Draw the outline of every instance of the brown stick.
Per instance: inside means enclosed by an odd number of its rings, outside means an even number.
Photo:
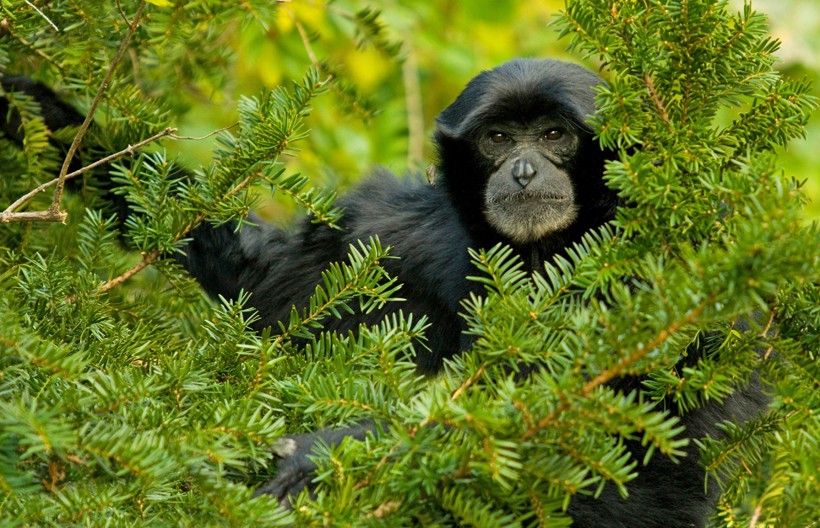
[[[0,213],[0,223],[17,222],[64,222],[68,215],[63,211],[52,211],[51,209],[44,211],[5,213]]]
[[[140,262],[119,276],[103,284],[97,289],[97,293],[104,293],[123,283],[130,278],[154,262],[160,255],[160,251],[154,251],[144,257]]]
[[[141,0],[133,19],[129,24],[129,28],[112,63],[92,102],[88,112],[73,141],[69,148],[60,171],[52,203],[49,211],[55,214],[59,213],[66,178],[70,164],[76,152],[92,121],[95,112],[113,76],[117,66],[121,61],[126,51],[128,45],[138,26],[139,20],[146,6],[146,0]]]
[[[0,223],[19,221],[43,220],[47,218],[33,217],[31,215],[39,215],[42,213],[50,213],[50,211],[23,213],[14,212],[21,206],[37,194],[50,187],[58,183],[59,178],[56,178],[39,186],[26,194],[7,207],[3,212],[0,212]],[[138,149],[165,136],[172,136],[177,129],[170,127],[152,136],[126,148],[118,152],[105,157],[66,175],[64,180],[69,180],[81,175],[97,167],[115,160],[126,155],[132,154]],[[49,216],[49,221],[62,221],[66,218],[63,213],[62,218],[51,220]]]

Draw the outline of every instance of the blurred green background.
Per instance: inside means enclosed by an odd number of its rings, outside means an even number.
[[[290,170],[310,177],[316,184],[344,190],[379,164],[397,173],[422,171],[436,157],[429,140],[436,116],[477,72],[518,56],[549,57],[571,60],[597,69],[598,65],[566,50],[567,39],[560,39],[550,23],[563,7],[563,1],[429,0],[397,0],[382,2],[342,1],[328,2],[295,0],[279,2],[275,19],[232,24],[215,30],[221,31],[227,60],[223,79],[204,80],[184,91],[178,100],[187,112],[179,126],[181,135],[201,136],[235,121],[236,100],[243,94],[253,94],[264,86],[272,87],[299,78],[314,61],[323,62],[322,73],[333,73],[339,81],[334,91],[316,100],[309,123],[311,134],[297,157],[287,161]],[[820,3],[815,0],[757,0],[752,7],[769,15],[772,34],[782,41],[778,67],[788,77],[811,79],[816,95],[820,84]],[[814,115],[806,131],[806,139],[792,143],[781,155],[785,175],[803,182],[812,201],[806,212],[807,218],[820,219],[820,116]],[[207,140],[178,142],[169,146],[185,162],[196,164],[208,161],[215,146],[213,138]],[[354,14],[368,7],[380,10],[385,39],[366,39]],[[288,201],[261,199],[261,214],[268,219],[284,219],[290,216]],[[739,11],[744,2],[732,0]]]

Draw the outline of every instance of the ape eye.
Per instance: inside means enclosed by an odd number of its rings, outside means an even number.
[[[543,138],[552,141],[560,139],[564,134],[564,130],[559,128],[553,128],[548,130],[543,134]]]
[[[509,137],[503,133],[499,132],[491,132],[489,136],[490,141],[495,144],[501,144],[505,143],[509,141]]]

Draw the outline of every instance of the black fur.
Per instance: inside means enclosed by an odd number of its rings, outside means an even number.
[[[515,60],[477,76],[439,117],[435,139],[438,149],[437,180],[434,186],[411,180],[401,181],[381,170],[338,203],[345,211],[340,231],[305,221],[291,233],[263,224],[236,232],[233,225],[197,227],[181,261],[209,294],[235,298],[241,288],[252,293],[251,302],[262,317],[256,325],[260,329],[287,318],[292,305],[304,306],[329,262],[345,260],[349,246],[376,234],[397,258],[384,262],[389,272],[400,279],[405,302],[389,304],[382,312],[327,321],[328,329],[351,330],[363,322],[373,323],[394,309],[429,317],[428,348],[418,347],[418,368],[423,373],[436,373],[444,360],[470,345],[462,334],[464,323],[458,314],[461,300],[482,289],[465,278],[474,273],[466,248],[488,248],[501,241],[510,244],[532,272],[587,232],[611,219],[618,204],[615,194],[605,186],[602,177],[606,153],[600,150],[585,120],[595,112],[593,88],[602,82],[597,75],[579,66],[552,60]],[[569,157],[560,158],[550,170],[570,178],[576,215],[569,226],[524,243],[516,243],[488,223],[485,194],[490,178],[513,178],[499,169],[504,160],[486,156],[478,146],[498,122],[525,130],[544,116],[564,125],[573,142]],[[577,527],[702,527],[714,509],[716,485],[704,494],[704,474],[694,448],[679,465],[657,454],[629,486],[630,500],[622,500],[610,486],[599,499],[575,496],[569,509]],[[307,457],[317,439],[335,445],[344,436],[360,437],[374,426],[370,423],[343,430],[331,430],[285,439],[291,448],[283,451],[277,478],[258,491],[284,499],[308,485],[315,466]],[[725,419],[743,420],[759,412],[767,403],[756,386],[720,405],[716,404],[681,417],[690,436],[717,435],[716,422]],[[53,129],[77,122],[80,117],[40,85],[17,81],[16,86],[39,97],[48,126]],[[522,155],[538,157],[539,144]],[[642,459],[642,447],[630,446],[638,459]],[[14,139],[16,132],[6,124],[4,132]],[[634,386],[634,380],[619,380],[625,388]],[[0,112],[7,112],[0,97]]]
[[[327,319],[325,327],[336,330],[354,329],[362,322],[375,323],[386,313],[396,310],[429,315],[431,327],[427,334],[428,348],[418,347],[418,365],[422,372],[435,372],[444,358],[459,352],[461,320],[458,316],[459,300],[466,296],[471,286],[465,279],[470,270],[467,236],[452,205],[440,189],[397,179],[389,173],[379,171],[356,190],[339,201],[345,212],[339,230],[305,220],[302,226],[291,235],[270,226],[246,228],[236,235],[232,226],[215,228],[203,225],[195,233],[182,262],[209,292],[232,298],[242,288],[252,293],[251,302],[259,311],[261,318],[255,325],[260,329],[286,319],[292,306],[304,307],[329,263],[346,260],[351,245],[377,234],[383,244],[393,246],[391,254],[401,258],[385,260],[382,265],[403,282],[401,293],[406,302],[391,303],[381,312],[368,315],[358,314],[340,319]]]
[[[240,287],[252,293],[251,302],[262,316],[256,327],[265,328],[287,318],[292,305],[305,306],[328,263],[345,260],[350,246],[377,234],[382,244],[391,246],[394,258],[383,263],[391,275],[399,277],[405,302],[390,304],[380,312],[328,321],[325,328],[336,330],[354,329],[362,322],[373,324],[392,311],[427,315],[431,324],[426,334],[428,347],[417,347],[417,361],[420,372],[433,373],[441,368],[442,361],[464,349],[463,320],[459,317],[460,301],[481,288],[465,278],[474,273],[466,248],[490,247],[499,242],[511,242],[488,225],[484,216],[483,193],[492,162],[481,157],[474,147],[482,124],[497,118],[527,122],[547,113],[560,115],[579,130],[584,140],[569,170],[576,178],[581,210],[578,221],[567,229],[515,249],[532,268],[611,218],[617,199],[604,185],[601,178],[604,158],[584,120],[595,111],[592,87],[601,82],[600,77],[581,67],[557,61],[515,60],[473,79],[454,103],[439,116],[436,137],[440,159],[435,187],[413,180],[399,180],[385,170],[376,171],[366,182],[338,202],[345,209],[340,231],[306,220],[292,235],[269,225],[245,228],[236,234],[232,225],[215,228],[204,225],[197,230],[182,262],[209,293],[235,299]]]

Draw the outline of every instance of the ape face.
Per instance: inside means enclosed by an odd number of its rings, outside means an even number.
[[[614,199],[602,182],[604,154],[595,142],[587,120],[595,111],[594,88],[603,81],[588,69],[558,61],[519,59],[482,73],[472,80],[452,104],[440,114],[435,137],[439,150],[442,183],[472,234],[481,245],[502,241],[519,247],[534,244],[542,246],[561,245],[568,241],[563,235],[571,231],[576,235],[608,220]]]
[[[476,148],[494,167],[487,179],[484,197],[484,213],[488,222],[492,227],[515,243],[524,244],[535,241],[552,232],[566,228],[576,219],[579,210],[569,169],[576,154],[580,139],[575,131],[562,119],[543,116],[527,123],[504,122],[490,124],[478,135]]]

